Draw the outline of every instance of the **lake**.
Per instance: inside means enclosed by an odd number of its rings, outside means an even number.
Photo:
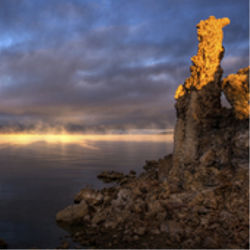
[[[55,218],[56,212],[73,203],[73,197],[78,191],[87,185],[94,188],[100,188],[105,185],[96,178],[97,174],[105,170],[113,170],[127,173],[132,169],[140,173],[146,160],[158,159],[172,152],[172,134],[156,135],[75,135],[61,134],[57,135],[49,134],[42,135],[28,134],[14,134],[6,135],[0,135],[0,238],[4,239],[8,244],[10,248],[28,248],[32,247],[47,248],[56,248],[61,242],[60,238],[64,237],[67,233],[56,225]]]

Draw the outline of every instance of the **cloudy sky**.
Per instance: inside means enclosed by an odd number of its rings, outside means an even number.
[[[248,65],[248,0],[0,0],[0,127],[31,127],[58,126],[63,125],[70,129],[91,129],[166,128],[172,128],[175,122],[174,97],[175,88],[189,75],[190,57],[195,54],[197,49],[196,24],[201,20],[213,15],[218,18],[228,16],[232,23],[224,29],[224,45],[226,52],[223,62],[224,75],[235,72],[240,68]]]

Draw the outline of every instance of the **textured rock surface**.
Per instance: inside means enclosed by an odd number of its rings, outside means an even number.
[[[203,134],[207,135],[211,129],[213,129],[217,125],[221,107],[220,99],[221,93],[221,76],[223,71],[220,66],[220,62],[223,57],[224,49],[222,45],[223,35],[222,28],[231,22],[228,18],[217,19],[213,16],[204,21],[202,20],[197,26],[197,31],[199,43],[197,55],[191,58],[193,64],[190,68],[191,74],[189,78],[187,78],[184,84],[179,86],[176,92],[175,98],[177,99],[176,107],[177,111],[177,122],[175,130],[174,149],[173,161],[174,166],[173,171],[177,171],[172,175],[176,175],[180,174],[185,166],[194,162],[199,159],[200,155],[199,147],[200,143],[200,138]]]
[[[84,200],[85,202],[90,203],[96,204],[102,201],[103,197],[101,193],[100,192],[89,188],[86,188],[82,190],[75,196],[74,201],[75,203],[79,203]]]
[[[235,114],[238,119],[248,119],[249,117],[249,102],[250,98],[249,93],[249,67],[245,67],[247,68],[242,69],[237,72],[237,74],[231,74],[223,80],[222,84],[223,92],[224,92],[227,99],[232,106]]]
[[[245,78],[241,81],[239,87],[235,85],[235,77],[230,76],[223,81],[223,87],[227,97],[234,108],[228,109],[221,107],[220,98],[222,89],[221,78],[222,71],[220,64],[224,50],[222,46],[222,28],[230,22],[228,18],[218,19],[211,17],[198,25],[198,38],[200,42],[197,55],[192,58],[191,75],[177,91],[176,96],[177,124],[175,129],[174,150],[173,155],[169,155],[157,161],[147,161],[142,174],[137,177],[132,171],[128,176],[115,172],[106,172],[98,176],[107,181],[116,181],[117,185],[97,191],[86,188],[76,195],[74,202],[78,203],[58,213],[57,220],[61,225],[69,230],[73,239],[83,245],[100,248],[207,248],[236,249],[249,247],[249,174],[248,170],[249,158],[249,123],[244,110],[248,104],[244,101],[238,102],[239,97],[233,97],[239,92],[243,99],[248,96],[248,88],[245,92]],[[84,203],[83,212],[78,206]],[[245,76],[245,69],[238,74]],[[67,227],[74,225],[71,229]]]
[[[222,28],[230,23],[230,20],[227,18],[216,19],[213,15],[206,20],[201,20],[197,27],[197,33],[199,42],[197,55],[193,56],[191,59],[193,64],[190,68],[191,73],[190,77],[186,79],[185,84],[179,86],[176,92],[175,98],[177,99],[183,96],[187,93],[189,93],[192,88],[199,90],[211,82],[218,82],[218,77],[214,74],[218,72],[221,73],[220,62],[223,56],[224,50],[222,46],[223,37],[223,33]]]
[[[122,173],[117,172],[113,171],[105,171],[101,173],[97,176],[100,180],[101,180],[106,183],[115,182],[120,183],[124,183],[128,181],[129,179],[134,178],[135,178],[136,174],[136,172],[134,171],[129,171],[131,172],[127,175],[125,175]]]
[[[88,206],[86,202],[84,201],[83,200],[80,204],[76,204],[69,206],[57,213],[56,218],[57,221],[61,223],[64,223],[70,225],[76,225],[81,224],[84,218],[88,213]]]

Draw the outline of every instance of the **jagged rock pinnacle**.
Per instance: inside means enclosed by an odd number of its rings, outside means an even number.
[[[204,152],[201,146],[205,144],[201,143],[208,133],[218,126],[218,117],[221,117],[221,78],[223,71],[220,65],[224,53],[224,49],[222,45],[223,35],[222,28],[231,22],[228,18],[217,19],[212,16],[206,20],[202,20],[197,26],[197,31],[199,43],[197,55],[193,56],[191,60],[193,64],[190,68],[191,74],[189,78],[187,78],[184,84],[179,86],[176,92],[175,98],[176,98],[177,121],[175,129],[174,141],[173,168],[171,172],[172,177],[177,176],[189,165],[194,165]]]
[[[205,86],[208,82],[214,81],[215,74],[220,66],[220,62],[223,56],[224,49],[222,45],[223,36],[223,32],[222,28],[230,23],[230,20],[227,18],[216,19],[214,16],[210,16],[207,20],[201,20],[197,27],[197,32],[199,43],[197,55],[193,56],[191,60],[194,64],[190,67],[191,77],[187,78],[184,84],[179,86],[176,92],[175,97],[177,99],[181,97],[193,87],[199,90]]]
[[[184,84],[179,86],[176,92],[176,100],[177,120],[174,137],[173,167],[169,172],[169,178],[173,183],[174,188],[185,189],[206,185],[207,180],[220,168],[239,167],[242,158],[247,163],[248,155],[248,146],[249,90],[249,67],[242,69],[236,74],[231,74],[222,81],[221,78],[223,70],[220,65],[224,53],[224,49],[222,45],[223,33],[222,28],[231,22],[228,18],[216,19],[214,16],[200,22],[197,26],[197,30],[199,43],[197,55],[192,57],[193,64],[190,68],[191,74],[186,80]],[[222,90],[232,107],[232,109],[223,108],[221,104],[221,98]],[[212,174],[211,166],[216,171]]]
[[[237,74],[231,74],[222,80],[222,86],[223,92],[224,92],[227,99],[232,106],[234,111],[234,113],[237,119],[248,119],[249,117],[249,101],[250,97],[249,92],[249,66],[238,71]]]

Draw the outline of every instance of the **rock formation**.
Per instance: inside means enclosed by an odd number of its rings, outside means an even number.
[[[249,67],[245,67],[247,68],[242,69],[237,72],[237,74],[231,74],[223,80],[222,84],[223,92],[224,92],[227,99],[231,105],[232,105],[235,116],[239,119],[248,119],[249,117],[249,98],[250,100],[249,91]]]
[[[215,17],[211,17],[206,20],[201,22],[197,25],[197,29],[199,44],[197,55],[191,58],[193,64],[190,68],[191,76],[187,78],[184,84],[179,86],[176,92],[175,99],[176,97],[177,122],[175,130],[173,161],[173,167],[170,172],[170,179],[177,187],[186,189],[196,185],[194,178],[201,183],[200,173],[209,171],[206,167],[210,165],[221,167],[221,166],[232,165],[232,161],[236,162],[233,158],[233,151],[237,150],[232,147],[232,143],[237,133],[240,133],[248,128],[248,122],[242,119],[248,119],[249,82],[248,77],[248,68],[241,70],[235,75],[230,75],[221,82],[221,78],[223,70],[220,65],[224,53],[224,49],[222,45],[223,33],[222,28],[231,22],[228,18],[216,19]],[[222,87],[226,97],[233,107],[233,115],[231,110],[227,110],[221,106],[221,99]],[[248,132],[247,132],[244,138],[248,139]]]
[[[220,64],[224,51],[222,44],[223,35],[222,28],[230,22],[228,18],[218,19],[211,17],[199,23],[197,27],[199,44],[197,55],[192,58],[191,75],[177,90],[175,96],[176,100],[177,120],[175,131],[173,155],[169,155],[157,161],[147,161],[142,174],[136,178],[134,171],[127,175],[112,172],[106,172],[98,176],[103,180],[118,182],[115,186],[98,190],[85,188],[76,195],[75,204],[66,208],[58,213],[56,217],[58,224],[70,231],[73,239],[85,246],[91,246],[101,248],[243,248],[249,248],[249,179],[248,175],[249,149],[248,101],[249,97],[248,80],[248,69],[241,70],[235,75],[230,75],[221,82],[222,70]],[[222,106],[220,101],[222,89],[232,108],[228,109]]]
[[[212,129],[217,126],[218,117],[220,113],[221,106],[220,102],[221,90],[221,76],[223,71],[220,66],[220,62],[223,56],[224,50],[222,46],[223,34],[222,28],[231,22],[228,18],[216,19],[215,17],[211,17],[204,21],[202,20],[197,26],[197,30],[199,43],[197,55],[193,56],[191,59],[194,64],[190,67],[191,77],[187,78],[184,84],[179,86],[176,92],[175,98],[177,99],[176,107],[177,111],[177,122],[175,132],[173,162],[174,166],[173,171],[179,172],[175,174],[181,174],[183,170],[187,165],[194,164],[200,157],[200,137],[203,135],[207,136],[208,132]]]

